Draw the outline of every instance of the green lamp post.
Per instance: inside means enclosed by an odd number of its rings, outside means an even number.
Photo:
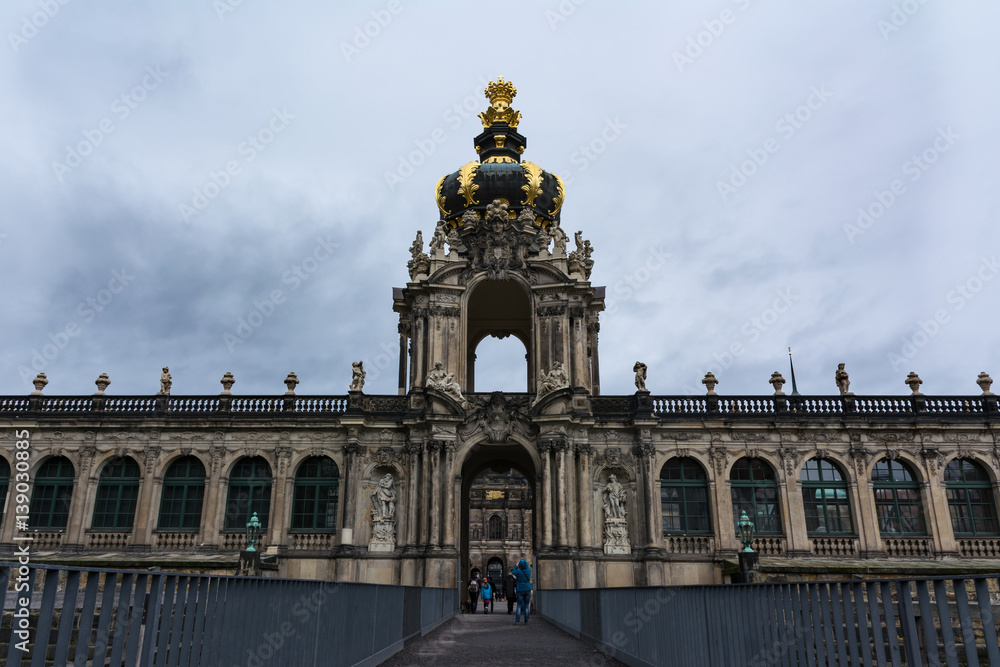
[[[746,511],[743,511],[738,523],[738,528],[744,553],[755,553],[751,546],[754,537],[755,527],[753,523],[748,517]]]
[[[246,547],[245,551],[251,552],[255,552],[256,550],[255,546],[259,543],[261,527],[261,523],[257,516],[257,512],[254,512],[250,520],[246,525]]]

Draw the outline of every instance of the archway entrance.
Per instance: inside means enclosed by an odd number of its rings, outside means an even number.
[[[467,374],[465,386],[468,394],[476,390],[476,350],[483,339],[490,336],[503,340],[509,336],[515,337],[524,345],[526,362],[522,367],[527,377],[527,392],[534,391],[534,378],[531,372],[532,365],[531,360],[532,351],[531,338],[532,325],[531,316],[532,309],[529,295],[525,287],[515,280],[481,282],[472,289],[467,306],[466,351],[468,357],[466,364]],[[498,389],[494,387],[483,387],[484,391]]]
[[[466,582],[473,570],[478,570],[485,576],[489,576],[498,590],[502,590],[503,574],[522,557],[532,562],[535,519],[535,465],[527,451],[519,444],[510,443],[503,445],[476,445],[462,467],[462,495],[460,532],[462,572]]]

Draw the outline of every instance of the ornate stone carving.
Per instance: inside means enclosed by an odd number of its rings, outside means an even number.
[[[107,388],[111,384],[109,377],[107,373],[101,373],[95,382],[95,385],[99,388],[95,395],[104,395]]]
[[[993,381],[992,378],[984,371],[979,374],[977,378],[977,383],[981,389],[983,396],[990,396],[994,394],[990,390]]]
[[[794,477],[796,469],[804,456],[804,452],[797,451],[793,448],[779,447],[778,452],[784,465],[786,475],[790,478]]]
[[[43,388],[49,383],[45,374],[46,373],[41,372],[32,380],[35,390],[32,394],[33,395],[41,396]]]
[[[224,390],[221,393],[224,395],[229,395],[231,392],[231,388],[235,383],[235,378],[231,372],[226,372],[220,382],[223,386]]]
[[[374,463],[381,466],[388,466],[397,462],[398,458],[397,454],[393,451],[391,447],[383,446],[370,451],[370,460]]]
[[[471,254],[471,262],[466,271],[467,276],[477,271],[485,271],[489,280],[505,280],[511,270],[527,274],[525,258],[531,238],[524,233],[517,220],[511,220],[508,214],[508,205],[497,199],[488,205],[484,221],[475,220],[475,224],[462,225],[462,241]]]
[[[352,362],[352,380],[348,391],[362,391],[364,386],[366,374],[363,368],[363,361],[359,361],[355,362]]]
[[[155,470],[155,465],[161,451],[160,447],[154,447],[148,447],[143,450],[145,469],[147,474],[152,475]]]
[[[904,383],[908,385],[912,392],[912,396],[923,395],[918,389],[923,382],[916,373],[911,371],[908,375]]]
[[[725,469],[729,459],[729,452],[723,447],[712,444],[709,448],[709,457],[714,463],[717,476],[722,479],[725,473]]]
[[[300,383],[297,376],[294,372],[289,372],[284,381],[283,381],[287,388],[286,395],[294,395],[296,386]]]
[[[603,492],[603,506],[605,518],[604,545],[604,553],[609,554],[627,554],[631,552],[627,526],[627,512],[625,508],[627,500],[627,491],[617,479],[616,475],[611,474]]]
[[[711,371],[708,371],[705,376],[701,382],[706,386],[707,390],[706,395],[716,395],[715,388],[719,382]]]
[[[564,230],[560,226],[557,220],[552,222],[549,228],[549,233],[553,240],[554,244],[552,254],[555,257],[562,258],[566,257],[567,245],[569,240]]]
[[[430,267],[430,260],[427,254],[423,252],[423,245],[422,232],[418,230],[414,241],[410,248],[411,258],[407,265],[409,271],[410,279],[415,280],[417,276],[428,274]]]
[[[647,375],[647,365],[640,361],[636,361],[633,368],[633,372],[635,373],[635,378],[634,380],[637,391],[643,392],[647,391],[645,382]]]
[[[278,474],[279,476],[284,475],[292,456],[292,449],[289,447],[276,447],[275,452],[277,458]]]
[[[769,381],[774,389],[774,395],[779,396],[785,395],[781,388],[786,382],[780,372],[774,371]]]
[[[435,257],[442,256],[444,246],[447,240],[447,236],[445,230],[445,223],[443,220],[439,220],[437,224],[431,240],[429,244],[429,252],[430,256]]]
[[[595,457],[595,464],[599,466],[604,466],[610,469],[618,469],[625,470],[628,468],[627,463],[631,455],[623,453],[620,448],[606,448],[602,453]]]
[[[396,492],[392,473],[386,473],[378,483],[371,496],[372,504],[371,510],[372,528],[372,535],[369,545],[369,551],[381,552],[386,551],[392,552],[395,548],[395,514]]]
[[[941,451],[936,448],[921,447],[920,454],[924,460],[925,466],[930,474],[932,476],[936,475],[941,465]]]
[[[226,453],[226,449],[223,447],[213,447],[210,449],[211,463],[211,473],[214,477],[221,473],[222,462]]]
[[[472,412],[462,429],[462,434],[466,439],[479,432],[485,433],[488,443],[504,443],[517,430],[523,434],[530,433],[530,423],[525,413],[528,406],[528,399],[519,397],[507,397],[501,392],[494,392],[488,397],[471,397],[468,403]]]
[[[461,392],[461,388],[458,382],[454,381],[454,374],[445,371],[442,362],[437,361],[432,369],[427,376],[425,384],[427,388],[436,390],[444,394],[449,396],[461,404],[465,404],[465,400]]]
[[[557,362],[548,374],[543,371],[538,383],[537,395],[533,403],[533,405],[538,403],[543,397],[554,392],[569,387],[569,382],[563,362]]]

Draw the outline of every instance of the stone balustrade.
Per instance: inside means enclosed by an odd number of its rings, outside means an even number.
[[[957,541],[960,554],[964,557],[969,558],[981,558],[1000,559],[1000,538],[959,538]]]
[[[88,544],[88,548],[102,550],[123,550],[130,544],[132,535],[131,531],[87,531]]]
[[[714,551],[714,537],[710,535],[664,535],[664,545],[667,553],[684,554],[712,554]]]
[[[155,532],[156,548],[160,550],[175,551],[187,550],[195,548],[200,542],[199,537],[199,533],[194,531],[187,531],[183,532]]]
[[[291,544],[290,545],[290,550],[327,550],[332,549],[335,544],[336,533],[294,533],[289,535]]]
[[[848,536],[846,537],[810,537],[811,551],[814,555],[824,557],[837,557],[852,558],[857,557],[859,549],[858,538]]]
[[[935,553],[933,539],[929,537],[883,537],[883,544],[886,555],[890,557],[907,558],[933,558]]]

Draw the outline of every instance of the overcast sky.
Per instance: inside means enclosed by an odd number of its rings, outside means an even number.
[[[48,375],[47,395],[89,394],[102,371],[112,378],[108,394],[155,394],[162,365],[171,367],[174,394],[214,394],[226,370],[236,375],[235,394],[282,393],[287,372],[298,373],[300,394],[345,394],[354,360],[365,360],[368,393],[395,393],[398,338],[390,288],[406,284],[408,249],[418,229],[429,239],[438,215],[432,191],[439,177],[474,159],[485,82],[501,74],[517,86],[527,158],[565,179],[564,229],[582,231],[594,246],[592,283],[609,288],[600,336],[603,394],[632,393],[632,363],[645,361],[653,394],[703,393],[703,373],[714,371],[720,394],[765,394],[774,369],[789,377],[787,347],[792,346],[800,393],[833,394],[836,363],[845,362],[857,394],[906,394],[905,375],[916,370],[927,394],[978,394],[977,373],[1000,374],[997,328],[1000,299],[998,205],[1000,4],[927,0],[587,2],[347,2],[6,0],[0,8],[5,45],[0,49],[0,221],[0,394],[27,394],[39,369]],[[523,347],[512,337],[480,348],[477,389],[523,390]]]

